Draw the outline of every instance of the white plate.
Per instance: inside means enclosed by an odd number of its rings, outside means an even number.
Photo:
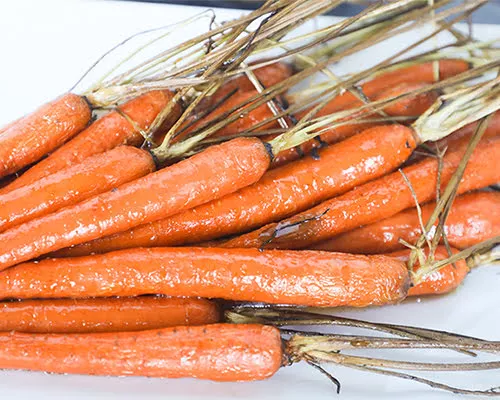
[[[20,0],[1,3],[0,8],[0,75],[1,89],[0,126],[69,89],[89,65],[103,52],[120,40],[138,31],[179,21],[199,12],[196,8],[127,2]],[[40,373],[10,371],[0,372],[0,395],[2,399],[116,399],[124,400],[141,399],[263,399],[286,398],[290,400],[307,398],[330,399],[335,395],[331,384],[322,376],[307,366],[297,365],[282,370],[275,376],[267,381],[251,383],[218,383],[189,380],[172,380],[48,375]],[[412,299],[400,305],[362,310],[335,310],[336,314],[377,321],[400,323],[438,329],[444,329],[489,339],[500,339],[500,269],[496,267],[484,267],[471,273],[464,286],[450,295],[438,298],[420,300]],[[343,382],[342,400],[365,399],[452,399],[454,395],[434,390],[422,385],[331,366],[330,370]],[[481,388],[500,384],[500,375],[498,371],[440,374],[439,378],[451,384]],[[351,57],[335,67],[339,70],[349,71],[366,65],[404,45],[409,37],[399,38],[362,56]],[[500,26],[476,26],[475,33],[479,38],[492,38],[500,36]],[[238,16],[240,11],[218,10],[217,14],[222,19]],[[448,360],[464,360],[462,356],[453,353],[443,356]]]

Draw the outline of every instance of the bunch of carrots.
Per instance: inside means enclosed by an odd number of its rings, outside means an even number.
[[[191,377],[223,381],[242,381],[268,378],[280,368],[302,360],[325,373],[320,364],[330,362],[414,380],[459,393],[477,393],[378,368],[381,363],[341,353],[352,348],[445,348],[463,352],[500,351],[500,344],[420,328],[347,321],[305,312],[301,307],[367,307],[398,303],[409,297],[446,294],[463,284],[472,268],[497,260],[500,231],[500,192],[488,188],[500,181],[500,170],[494,167],[500,155],[500,79],[469,83],[500,66],[498,59],[475,65],[465,58],[444,56],[440,51],[403,62],[388,61],[374,73],[355,74],[326,88],[318,85],[314,101],[301,104],[289,89],[315,72],[325,71],[332,59],[311,62],[311,68],[299,68],[293,61],[261,59],[247,65],[242,54],[259,43],[279,45],[283,32],[277,16],[295,11],[305,21],[332,6],[327,1],[274,0],[252,14],[256,18],[270,14],[247,43],[218,45],[234,65],[215,61],[197,72],[201,80],[184,89],[167,85],[128,96],[95,121],[91,116],[100,106],[96,95],[66,94],[0,129],[0,368],[26,369],[62,373],[164,377]],[[300,323],[307,324],[342,324],[391,333],[401,338],[378,340],[369,337],[313,336],[279,329],[283,325]],[[437,6],[415,1],[407,16],[414,19]],[[240,25],[228,23],[236,37],[246,30],[252,18],[242,17]],[[377,27],[373,40],[383,40],[390,32],[384,24]],[[351,41],[347,52],[362,49],[362,41]],[[400,362],[396,367],[420,369],[421,365]],[[478,368],[474,363],[455,365],[456,369]],[[499,368],[498,363],[483,363],[482,368]],[[453,368],[438,364],[429,369],[444,370]],[[469,11],[482,3],[464,5]]]

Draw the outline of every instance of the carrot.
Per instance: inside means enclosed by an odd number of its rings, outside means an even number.
[[[264,104],[251,111],[243,115],[237,120],[228,124],[210,136],[212,137],[221,137],[235,135],[246,131],[257,124],[273,117],[273,113],[267,104]],[[191,123],[181,135],[184,136],[200,128],[209,122],[228,113],[233,109],[241,107],[248,99],[259,93],[255,90],[248,91],[240,92],[234,94],[222,103],[213,111],[206,116],[196,121]],[[279,127],[275,119],[256,130],[262,131]]]
[[[86,374],[90,375],[139,376],[171,378],[191,377],[219,381],[250,381],[268,378],[278,370],[282,363],[282,344],[280,332],[277,328],[263,325],[216,324],[197,326],[183,326],[137,332],[69,334],[0,333],[0,369],[23,369],[59,373]]]
[[[123,144],[127,144],[135,146],[140,145],[143,141],[143,137],[136,129],[133,124],[117,111],[113,111],[99,119],[73,139],[58,149],[47,158],[32,167],[16,180],[1,191],[3,193],[31,184],[46,176],[80,163],[90,156],[101,153]],[[119,108],[141,129],[147,129],[161,110],[166,107],[173,95],[170,91],[152,91],[131,100]],[[180,107],[174,108],[170,121],[175,120],[180,112]]]
[[[81,333],[104,332],[133,331],[161,328],[180,325],[199,325],[215,323],[220,319],[219,311],[216,304],[205,299],[187,298],[172,298],[157,296],[145,296],[126,298],[99,298],[75,300],[71,299],[43,299],[6,302],[0,303],[0,312],[2,316],[0,323],[0,332],[9,331],[14,331],[34,333]]]
[[[384,73],[361,85],[360,88],[368,99],[377,100],[393,97],[414,90],[423,84],[434,83],[433,62],[428,62],[398,69]],[[295,148],[287,150],[276,157],[273,166],[279,166],[299,158],[304,154],[308,154],[323,143],[334,143],[342,140],[372,126],[372,123],[345,125],[331,129],[319,136],[320,140],[311,140]],[[386,112],[394,116],[406,116],[419,115],[419,111],[427,109],[430,105],[429,101],[436,96],[436,92],[431,92],[427,95],[423,95],[401,101],[387,108]],[[342,110],[356,108],[364,103],[348,91],[336,97],[314,115],[318,117],[325,116]],[[470,68],[467,62],[460,60],[445,60],[439,60],[440,79],[445,79],[464,72]],[[413,110],[406,107],[407,102],[421,105]],[[306,111],[297,115],[298,120],[308,111]]]
[[[417,211],[412,208],[391,217],[334,237],[326,241],[313,245],[311,249],[364,254],[375,254],[391,252],[405,247],[398,240],[402,239],[409,243],[413,243],[422,235]],[[444,228],[447,239],[451,246],[460,249],[464,249],[500,234],[500,193],[492,192],[477,192],[459,196],[454,202]],[[435,203],[430,203],[422,207],[422,218],[424,222],[428,220],[436,205]],[[431,239],[433,233],[431,230],[429,237]]]
[[[1,127],[0,128],[0,135],[1,135],[7,130],[19,123],[24,117],[21,117]]]
[[[63,207],[75,204],[101,193],[106,192],[123,184],[132,181],[148,174],[155,170],[154,161],[148,153],[130,146],[121,146],[104,153],[98,154],[87,159],[84,163],[75,165],[44,178],[32,184],[9,192],[0,196],[0,232],[35,218],[52,213]]]
[[[264,245],[273,248],[304,248],[351,230],[392,216],[403,210],[414,206],[414,198],[401,173],[398,171],[360,186],[341,196],[334,198],[295,216],[277,223],[267,225],[262,228],[228,241],[221,246],[225,247],[260,247]],[[500,155],[500,138],[495,138],[478,144],[468,164],[458,192],[462,193],[488,186],[500,180],[500,169],[492,167]],[[431,200],[435,197],[438,168],[438,161],[434,159],[426,159],[403,169],[404,173],[410,181],[419,201],[423,203]],[[440,182],[445,185],[461,161],[464,152],[463,148],[448,153],[444,156]]]
[[[0,178],[16,172],[26,166],[39,160],[45,155],[62,144],[82,130],[89,123],[91,116],[91,110],[89,105],[83,97],[68,93],[51,102],[47,103],[32,113],[22,118],[2,132],[0,136]]]
[[[251,70],[263,87],[270,87],[292,76],[293,72],[293,65],[283,62],[276,62]],[[226,82],[212,95],[202,100],[199,108],[202,109],[206,108],[213,104],[216,104],[234,91],[243,92],[255,90],[255,87],[246,74],[244,74],[233,78]]]
[[[464,280],[470,270],[465,260],[460,260],[453,264],[449,264],[436,271],[424,277],[423,280],[409,290],[409,296],[435,295],[448,293],[456,289]],[[407,249],[388,254],[390,256],[404,262],[409,261],[410,250]],[[435,260],[444,260],[450,256],[444,246],[438,246],[434,254]],[[414,267],[414,270],[418,270],[419,266],[417,262]],[[452,254],[459,251],[452,248]]]
[[[409,156],[416,145],[411,130],[403,126],[395,126],[391,135],[387,135],[378,127],[370,129],[341,143],[322,149],[318,153],[319,160],[306,158],[268,172],[258,182],[217,200],[173,216],[134,229],[59,252],[56,256],[83,255],[96,252],[101,253],[123,248],[179,245],[197,241],[203,241],[248,230],[294,214],[333,196],[347,191],[358,185],[381,176],[395,169]]]
[[[346,306],[361,307],[398,302],[405,297],[409,286],[408,270],[405,264],[389,257],[356,255],[311,251],[289,251],[273,250],[262,252],[257,249],[187,248],[168,248],[132,249],[78,258],[48,259],[38,262],[26,263],[4,271],[0,275],[0,296],[4,298],[74,298],[120,296],[135,296],[145,294],[160,294],[180,297],[185,296],[296,305],[326,307]]]
[[[434,90],[400,100],[387,106],[382,110],[389,115],[394,116],[413,116],[417,117],[424,113],[439,97],[439,91]],[[385,99],[394,98],[402,94],[411,92],[428,86],[430,84],[419,82],[405,82],[385,90],[379,95],[373,96],[376,101]]]
[[[257,181],[269,166],[270,158],[268,147],[257,138],[238,138],[217,146],[212,146],[190,158],[107,192],[5,231],[0,236],[0,269],[2,269],[56,250],[129,229],[135,226],[169,216],[225,195]]]

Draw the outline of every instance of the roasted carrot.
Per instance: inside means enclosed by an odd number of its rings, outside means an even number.
[[[125,230],[138,225],[166,217],[225,195],[257,181],[268,168],[270,161],[269,148],[257,138],[238,138],[216,146],[212,146],[190,158],[82,202],[30,221],[6,231],[0,234],[0,269],[22,262],[59,249]]]
[[[387,106],[382,110],[390,116],[413,116],[417,117],[424,113],[437,99],[439,96],[439,91],[432,90],[427,92],[400,100],[390,105]],[[374,96],[374,100],[380,100],[392,98],[426,87],[429,84],[421,82],[405,82],[389,88],[381,92],[381,94]]]
[[[101,153],[123,144],[127,144],[135,146],[143,143],[143,138],[134,125],[117,111],[112,111],[96,121],[73,139],[58,149],[47,158],[32,167],[20,177],[3,189],[1,194],[35,182],[44,177],[81,162],[90,156]],[[166,107],[173,95],[170,91],[152,91],[131,100],[119,108],[126,115],[141,129],[146,130],[161,110]],[[171,118],[167,119],[171,122],[175,120],[180,112],[180,108],[174,107]]]
[[[0,332],[13,331],[36,333],[86,333],[132,331],[162,328],[181,325],[199,325],[215,323],[220,321],[219,309],[215,303],[204,299],[190,298],[172,298],[160,296],[140,296],[142,297],[118,298],[66,299],[44,299],[4,302],[0,303],[0,312],[2,316],[0,323]]]
[[[274,63],[251,70],[263,87],[270,87],[284,80],[293,74],[293,66],[290,64],[282,62],[274,62]],[[231,79],[223,84],[214,94],[202,100],[199,109],[207,108],[209,105],[216,104],[235,90],[240,92],[251,91],[255,90],[255,87],[246,74],[244,74]]]
[[[369,100],[374,100],[392,97],[414,90],[422,84],[429,84],[434,82],[433,63],[429,62],[398,69],[384,73],[360,86],[363,93]],[[278,155],[272,165],[279,166],[299,158],[304,154],[309,154],[314,149],[319,147],[324,143],[334,143],[342,140],[372,126],[371,122],[364,124],[357,124],[345,125],[330,129],[318,137],[322,140],[311,140],[295,148],[287,150]],[[430,102],[437,92],[431,92],[428,96],[424,94],[416,98],[405,100],[388,107],[387,112],[392,115],[411,116],[417,111],[428,108]],[[350,92],[346,92],[334,98],[329,103],[316,113],[316,117],[326,116],[335,112],[360,106],[364,103]],[[469,69],[469,64],[461,60],[439,60],[440,79],[445,79],[461,73]],[[420,107],[413,110],[404,106],[409,101],[415,104],[421,103]],[[305,113],[304,112],[296,116],[299,120]]]
[[[4,298],[74,298],[120,296],[133,296],[145,294],[162,294],[170,296],[186,296],[309,306],[327,307],[344,306],[360,307],[398,302],[406,296],[409,285],[408,271],[405,264],[389,257],[356,255],[311,251],[289,251],[273,250],[262,252],[257,249],[180,248],[129,249],[98,255],[76,258],[50,259],[20,265],[0,273],[0,296]]]
[[[75,204],[101,193],[106,192],[123,184],[132,181],[148,174],[155,170],[154,161],[148,153],[130,146],[121,146],[112,150],[88,158],[84,163],[75,165],[41,179],[34,183],[6,193],[0,196],[0,232],[35,218],[52,213],[63,207]]]
[[[83,97],[68,93],[44,105],[32,113],[24,117],[1,133],[0,138],[0,178],[16,172],[25,167],[39,160],[48,153],[58,147],[85,128],[91,117],[91,110],[89,105]]]
[[[182,326],[136,332],[80,334],[34,334],[13,332],[9,333],[0,333],[0,369],[23,369],[59,373],[86,374],[90,375],[139,376],[171,378],[191,377],[219,381],[250,381],[268,378],[276,372],[282,364],[282,344],[280,332],[277,328],[263,325],[214,324],[198,326]]]
[[[311,249],[364,254],[375,254],[391,252],[400,249],[404,249],[404,245],[398,240],[402,239],[408,243],[413,243],[421,236],[421,229],[416,209],[412,208],[386,219],[377,222],[334,237],[326,241],[313,245]],[[451,246],[460,249],[464,249],[500,234],[500,192],[477,192],[459,196],[454,202],[444,228],[447,239]],[[422,218],[424,223],[428,220],[436,205],[434,202],[422,206]],[[433,231],[430,231],[428,237],[432,237]]]
[[[403,210],[414,206],[414,198],[401,173],[398,171],[360,186],[341,196],[334,198],[295,216],[277,223],[270,224],[260,229],[230,240],[221,246],[225,247],[260,247],[264,245],[271,248],[304,248],[333,237],[339,234],[392,216]],[[479,144],[470,159],[458,191],[462,193],[488,186],[500,180],[500,169],[492,167],[500,155],[500,138],[493,138]],[[423,203],[432,200],[435,196],[438,172],[438,161],[434,159],[426,159],[403,169],[414,190],[419,201]],[[441,177],[442,186],[446,184],[462,159],[464,148],[445,153]]]
[[[239,119],[233,122],[228,124],[210,136],[213,137],[235,135],[246,131],[253,126],[257,124],[273,117],[273,113],[267,104],[263,104],[255,109],[246,113],[238,110],[248,99],[259,93],[255,90],[248,91],[240,92],[234,94],[223,102],[211,113],[195,122],[191,122],[186,128],[185,131],[180,133],[181,137],[187,135],[202,127],[219,117],[232,114],[230,111],[234,109],[243,113]],[[278,127],[278,123],[274,119],[257,130],[266,130]]]
[[[466,277],[470,270],[465,260],[460,260],[453,264],[449,264],[434,272],[424,277],[423,280],[409,290],[409,296],[413,296],[432,295],[449,293],[458,287]],[[404,262],[409,261],[410,250],[406,249],[388,254],[390,256]],[[449,257],[448,252],[444,246],[438,246],[434,254],[435,260],[443,260]],[[418,263],[413,267],[416,271],[419,267]],[[459,251],[452,248],[452,254]]]
[[[390,135],[386,135],[375,127],[335,145],[322,149],[318,153],[319,160],[306,158],[270,171],[254,184],[217,200],[173,216],[121,233],[72,248],[63,250],[57,256],[82,255],[96,252],[101,253],[123,248],[163,246],[176,245],[207,240],[252,229],[294,214],[333,196],[347,191],[358,185],[386,174],[399,166],[411,153],[416,144],[410,129],[403,126],[396,126]]]

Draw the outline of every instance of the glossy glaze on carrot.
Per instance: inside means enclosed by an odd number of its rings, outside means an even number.
[[[0,369],[19,369],[57,373],[120,376],[137,376],[171,378],[188,377],[218,381],[249,381],[265,379],[273,375],[282,365],[282,348],[280,332],[277,328],[263,325],[227,324],[215,324],[198,326],[183,326],[136,332],[69,334],[0,333]]]
[[[325,148],[318,152],[319,159],[306,158],[268,172],[256,183],[219,199],[165,219],[161,220],[69,249],[57,253],[58,256],[84,255],[92,253],[101,253],[124,248],[140,247],[169,246],[204,241],[227,235],[246,231],[286,217],[306,209],[324,200],[345,192],[356,186],[381,176],[395,169],[407,159],[416,145],[411,129],[401,126],[395,126],[390,136],[376,126],[343,142]]]
[[[121,146],[107,152],[90,157],[82,164],[78,164],[41,179],[34,183],[8,192],[0,196],[0,232],[38,217],[52,213],[66,206],[72,205],[99,194],[103,193],[153,172],[155,168],[154,162],[149,154],[139,149],[129,146]]]
[[[337,236],[312,246],[311,249],[364,254],[379,254],[404,249],[404,245],[399,242],[400,238],[409,243],[415,243],[421,234],[421,230],[418,215],[416,209],[412,208],[391,217]],[[464,249],[500,234],[500,192],[476,192],[456,197],[445,225],[445,234],[451,246],[460,249]],[[436,205],[434,202],[422,206],[422,218],[424,223],[428,220]],[[434,229],[430,233],[432,237]]]
[[[42,106],[32,113],[27,115],[0,134],[0,178],[16,172],[25,167],[39,160],[48,153],[60,146],[84,129],[91,119],[91,109],[84,98],[74,94],[68,93]]]
[[[29,169],[24,174],[2,190],[2,193],[30,184],[44,177],[76,164],[80,163],[90,156],[101,153],[123,144],[136,146],[141,144],[144,139],[131,122],[118,112],[112,111],[100,118],[73,139],[55,151],[48,157]],[[131,100],[120,107],[121,111],[128,116],[139,128],[146,130],[160,111],[167,106],[173,95],[170,91],[152,91]],[[173,111],[167,122],[175,121],[180,113],[180,107],[174,107]]]
[[[414,286],[409,291],[409,296],[435,295],[448,293],[456,289],[464,280],[470,270],[465,261],[466,260],[460,260],[453,264],[449,264],[436,271],[426,276],[421,282]],[[409,261],[410,250],[406,249],[388,254],[388,255],[404,262]],[[450,256],[444,246],[438,246],[434,255],[436,261],[444,260]],[[420,266],[417,261],[413,270],[417,270]],[[459,251],[452,248],[452,254]],[[426,254],[429,254],[427,249]]]
[[[185,160],[82,202],[20,225],[0,234],[0,270],[56,250],[92,240],[129,229],[135,226],[161,219],[218,198],[256,182],[269,167],[270,157],[267,147],[257,138],[238,138],[207,149]]]
[[[170,296],[186,296],[297,305],[325,307],[349,306],[360,307],[398,302],[406,296],[409,285],[409,278],[406,265],[389,257],[356,255],[326,252],[304,251],[262,251],[250,249],[188,248],[173,248],[130,249],[99,255],[76,258],[50,259],[20,265],[0,273],[0,295],[4,298],[75,298],[117,296],[133,296],[145,294],[162,294]]]
[[[220,246],[240,248],[265,246],[271,248],[306,248],[340,234],[394,215],[403,210],[414,206],[415,201],[401,173],[397,171],[379,179],[360,186],[341,196],[334,198],[295,216],[277,223],[267,225],[259,229],[227,241]],[[495,164],[500,156],[500,138],[495,138],[480,143],[474,151],[458,189],[459,193],[486,187],[500,180],[500,169],[490,167]],[[430,158],[404,168],[403,171],[411,183],[419,202],[423,203],[431,200],[435,197],[438,167],[438,160]],[[447,153],[443,159],[441,178],[442,185],[446,184],[458,166],[465,151],[464,147]]]
[[[33,333],[86,333],[132,331],[166,328],[171,326],[198,325],[216,323],[220,321],[220,315],[218,307],[214,302],[204,299],[192,298],[172,298],[160,296],[141,296],[139,297],[107,298],[71,299],[42,299],[4,302],[0,303],[0,332],[15,331]]]

